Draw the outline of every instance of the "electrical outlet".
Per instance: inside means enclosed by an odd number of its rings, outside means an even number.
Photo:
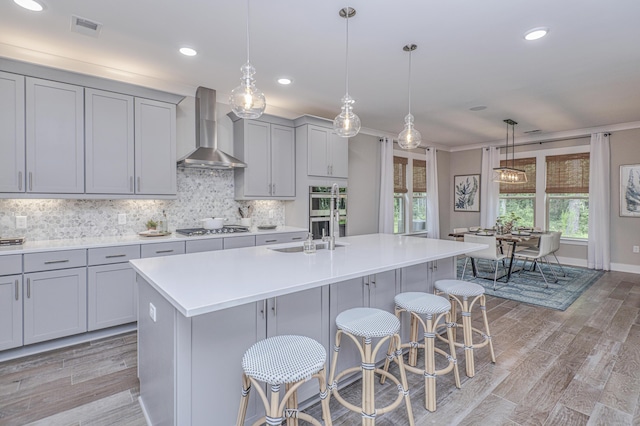
[[[156,322],[156,309],[155,305],[152,304],[154,303],[149,303],[149,315],[153,322]]]
[[[274,211],[273,210],[269,210],[268,214],[269,218],[269,219],[273,219],[274,215]]]
[[[633,245],[633,253],[640,253],[640,246],[635,245],[634,247]]]
[[[16,228],[19,229],[26,229],[27,227],[27,216],[16,216]]]
[[[126,214],[118,214],[118,223],[119,225],[123,225],[127,223],[127,221]]]

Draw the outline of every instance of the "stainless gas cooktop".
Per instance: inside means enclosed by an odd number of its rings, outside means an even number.
[[[218,234],[249,232],[248,228],[243,226],[237,225],[228,225],[218,229],[192,228],[180,229],[176,229],[176,233],[187,236],[194,236],[211,235]]]

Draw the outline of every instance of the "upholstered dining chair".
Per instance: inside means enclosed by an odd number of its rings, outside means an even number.
[[[472,258],[482,260],[486,260],[491,261],[494,272],[494,278],[493,280],[494,284],[493,289],[496,289],[497,276],[499,265],[502,265],[505,270],[507,266],[504,264],[504,260],[507,256],[507,254],[501,252],[497,245],[497,241],[495,236],[481,236],[468,234],[464,234],[464,242],[483,244],[487,244],[488,248],[482,250],[466,253],[465,252],[466,257],[462,273],[461,279],[464,280],[465,273],[468,261]]]
[[[460,234],[464,233],[469,232],[469,228],[463,227],[459,227],[461,228],[453,228],[453,234]],[[463,241],[463,238],[459,237],[452,237],[454,240],[459,241]]]
[[[540,273],[545,283],[545,288],[548,288],[548,282],[543,270],[542,265],[545,262],[554,276],[555,282],[558,281],[555,270],[550,266],[547,257],[552,253],[553,247],[553,241],[554,237],[553,233],[548,233],[540,236],[539,246],[536,248],[523,250],[516,252],[515,256],[522,259],[524,262],[520,274],[525,268],[527,261],[533,261],[533,270],[537,266]]]
[[[557,257],[556,252],[559,250],[560,246],[560,241],[562,233],[561,231],[552,231],[551,233],[553,236],[552,243],[552,249],[551,253],[554,257],[556,262],[560,269],[563,277],[566,277],[566,274],[562,265]]]

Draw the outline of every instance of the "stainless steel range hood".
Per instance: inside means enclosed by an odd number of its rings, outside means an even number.
[[[245,168],[246,164],[230,155],[222,151],[217,148],[216,97],[216,91],[205,87],[198,87],[196,93],[196,106],[195,110],[196,120],[196,149],[178,161],[178,167],[187,168],[222,169],[229,169],[238,167]]]

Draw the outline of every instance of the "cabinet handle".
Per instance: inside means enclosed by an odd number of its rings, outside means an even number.
[[[22,171],[19,171],[18,174],[18,187],[19,191],[22,191]]]
[[[17,278],[15,281],[15,299],[16,301],[19,300],[19,281]]]
[[[108,259],[113,258],[117,258],[124,257],[127,255],[125,254],[119,254],[115,255],[108,255],[104,257]]]
[[[65,260],[61,260],[49,261],[45,261],[44,263],[45,265],[52,264],[66,263],[70,261],[67,259]]]
[[[174,251],[173,249],[168,249],[170,250],[162,250],[156,251],[156,254],[165,253],[170,253]]]
[[[272,184],[272,194],[270,195],[276,195],[276,184],[274,184],[276,183]]]
[[[134,190],[133,180],[133,176],[130,176],[130,191],[133,192]]]
[[[371,281],[371,285],[374,287],[377,287],[375,279],[372,279]]]
[[[438,269],[438,262],[437,260],[433,262],[433,269],[437,271]]]
[[[273,239],[275,240],[265,240],[265,243],[270,243],[277,242],[277,239]]]
[[[333,165],[330,165],[330,175],[333,175]]]
[[[139,176],[137,179],[137,191],[140,192],[141,183],[141,179]]]
[[[327,165],[327,175],[330,175],[330,167],[331,166]]]
[[[29,191],[32,191],[32,172],[29,172]]]
[[[266,304],[267,302],[265,298],[263,301],[263,306],[260,312],[262,314],[262,318],[265,319]]]
[[[302,240],[302,237],[294,237],[291,239],[295,241],[296,240]]]
[[[27,298],[30,298],[31,294],[31,291],[30,278],[27,278]]]
[[[272,307],[273,315],[276,316],[277,314],[277,298],[274,298],[274,303]]]

